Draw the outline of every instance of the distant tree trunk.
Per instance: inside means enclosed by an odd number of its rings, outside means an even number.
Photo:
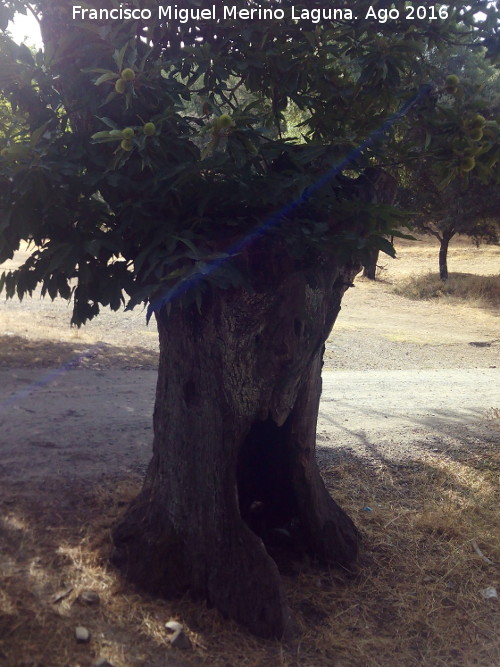
[[[359,190],[360,199],[372,203],[393,204],[396,198],[398,183],[396,179],[390,174],[379,167],[370,167],[357,179]],[[376,272],[380,251],[376,248],[370,248],[367,253],[368,258],[364,265],[363,272],[363,276],[371,280],[376,280]]]
[[[321,478],[315,457],[316,427],[321,389],[321,372],[324,344],[339,312],[342,297],[359,266],[339,267],[332,258],[317,256],[307,270],[297,271],[285,248],[265,253],[255,248],[247,258],[258,281],[254,294],[237,290],[215,291],[204,301],[202,314],[174,307],[168,318],[162,309],[157,315],[160,343],[160,359],[154,418],[153,455],[142,491],[114,531],[114,561],[128,577],[153,594],[170,597],[189,593],[196,598],[203,599],[259,636],[281,637],[289,626],[289,611],[280,580],[278,568],[280,550],[312,556],[322,562],[347,564],[357,557],[359,533],[350,518],[330,497]]]
[[[363,276],[371,280],[376,280],[376,273],[379,256],[379,250],[371,248],[369,252],[369,260],[365,263],[363,271]]]
[[[439,271],[440,279],[444,281],[448,280],[448,272],[447,259],[450,240],[454,236],[454,232],[450,230],[446,230],[440,235],[436,235],[440,242],[439,255]]]
[[[439,272],[441,281],[446,281],[448,278],[447,255],[448,251],[449,241],[443,238],[440,239],[439,260]]]

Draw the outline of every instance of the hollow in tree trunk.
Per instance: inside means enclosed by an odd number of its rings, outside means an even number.
[[[310,555],[321,562],[347,564],[357,558],[358,532],[352,521],[327,493],[315,459],[316,427],[321,389],[321,372],[324,343],[338,314],[342,297],[359,267],[338,267],[333,259],[319,256],[307,271],[296,270],[286,251],[265,255],[254,250],[251,270],[258,279],[255,293],[232,290],[214,292],[204,301],[202,313],[174,308],[168,318],[162,310],[156,315],[161,345],[155,409],[153,455],[142,490],[114,531],[114,561],[131,579],[153,594],[169,597],[185,594],[204,600],[260,636],[281,637],[289,627],[290,617],[277,566],[279,549]]]

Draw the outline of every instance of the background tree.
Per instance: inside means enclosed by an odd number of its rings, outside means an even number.
[[[488,43],[489,55],[496,57],[496,15],[487,2],[445,3],[431,20],[364,20],[369,6],[386,12],[389,2],[358,2],[354,18],[347,2],[344,17],[317,22],[291,19],[289,0],[266,3],[266,7],[287,12],[276,20],[221,19],[224,2],[197,0],[185,5],[194,10],[215,5],[220,19],[158,20],[156,2],[132,0],[130,8],[152,11],[150,20],[74,20],[63,0],[40,0],[34,7],[40,13],[44,52],[32,58],[7,40],[1,44],[0,91],[29,118],[30,140],[9,148],[0,165],[0,206],[2,210],[0,261],[12,256],[22,240],[32,239],[34,250],[24,266],[1,277],[7,296],[31,294],[39,283],[43,294],[73,299],[73,323],[81,324],[98,314],[102,305],[116,309],[146,303],[159,329],[160,355],[154,422],[153,455],[141,493],[114,532],[114,560],[127,575],[150,591],[167,596],[191,592],[262,636],[282,636],[290,617],[276,564],[284,535],[289,550],[329,563],[350,563],[357,555],[359,536],[354,524],[327,494],[314,457],[324,343],[339,311],[342,296],[373,246],[394,253],[385,237],[401,218],[367,183],[370,168],[380,161],[400,122],[411,122],[428,95],[425,51],[440,43]],[[290,102],[306,114],[300,141],[282,137],[283,115]],[[109,8],[118,6],[113,0],[85,5]],[[311,2],[293,5],[297,9],[321,6]],[[242,88],[252,101],[242,103]]]
[[[498,166],[500,157],[500,78],[498,70],[486,62],[481,52],[455,48],[446,59],[442,53],[436,59],[441,71],[441,80],[435,81],[436,103],[427,111],[422,110],[419,122],[412,128],[409,138],[417,143],[414,153],[410,148],[407,154],[409,158],[403,171],[403,180],[406,184],[399,196],[400,203],[415,212],[411,222],[415,228],[436,237],[439,242],[439,273],[442,280],[448,279],[447,255],[450,241],[457,234],[469,236],[477,243],[483,241],[494,243],[499,242],[500,220],[500,170]]]
[[[484,49],[473,49],[442,45],[439,51],[432,49],[427,51],[424,57],[429,60],[429,85],[432,91],[410,124],[401,124],[379,162],[378,169],[372,172],[372,178],[383,178],[378,190],[385,190],[387,198],[414,212],[410,219],[415,228],[436,237],[440,244],[440,275],[445,280],[447,276],[447,255],[449,243],[455,234],[466,234],[476,241],[497,242],[498,238],[498,182],[499,133],[498,122],[500,110],[500,76],[498,70],[484,58]],[[375,280],[379,251],[374,247],[364,265],[363,276]],[[415,151],[410,147],[415,141]]]
[[[413,182],[414,187],[418,184],[419,190],[412,193],[406,203],[419,213],[410,219],[414,228],[435,237],[439,243],[439,274],[442,281],[448,280],[448,251],[450,242],[454,236],[459,234],[469,236],[478,246],[481,242],[498,243],[500,239],[500,218],[498,213],[500,205],[500,198],[498,190],[475,179],[467,184],[456,182],[441,191],[426,173],[421,173]]]

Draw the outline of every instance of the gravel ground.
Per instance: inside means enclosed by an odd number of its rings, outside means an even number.
[[[2,434],[2,456],[0,474],[12,482],[29,482],[53,479],[125,477],[130,474],[144,474],[150,455],[152,436],[152,413],[156,376],[153,370],[121,370],[64,369],[46,372],[26,369],[0,369],[0,426]],[[500,405],[500,369],[442,369],[414,371],[403,370],[325,371],[323,375],[323,393],[318,426],[318,456],[324,464],[350,456],[373,461],[408,461],[426,451],[444,451],[454,447],[480,448],[485,443],[500,442],[500,433],[487,421],[485,408]]]
[[[357,279],[356,286],[345,295],[343,308],[325,350],[324,389],[318,433],[321,458],[346,451],[364,457],[381,456],[396,459],[419,455],[417,443],[437,443],[444,448],[467,441],[469,447],[500,438],[486,417],[488,409],[500,406],[499,380],[500,320],[498,313],[449,302],[413,302],[392,293],[391,284]],[[65,301],[57,299],[53,302],[36,297],[4,303],[0,314],[0,423],[2,427],[2,473],[41,478],[47,474],[87,476],[143,470],[149,455],[158,343],[153,323],[147,328],[144,313],[140,308],[131,313],[103,311],[102,315],[81,329],[69,327],[70,312]]]

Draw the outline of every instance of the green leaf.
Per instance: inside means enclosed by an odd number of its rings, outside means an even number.
[[[438,186],[439,190],[444,190],[454,179],[457,176],[458,172],[456,168],[451,168],[453,169],[450,169],[448,174],[439,182]]]
[[[395,258],[396,254],[394,247],[389,240],[383,237],[379,236],[371,236],[369,239],[369,245],[372,247],[377,249],[394,258]]]
[[[1,5],[0,6],[0,30],[5,31],[7,28],[12,16],[11,12],[5,6]]]
[[[387,233],[392,237],[404,239],[413,241],[417,241],[420,240],[410,234],[406,234],[401,231],[402,230],[395,229],[389,229]]]
[[[106,139],[110,138],[110,134],[109,131],[99,131],[91,136],[91,139],[95,141],[96,140],[106,138]]]
[[[117,74],[116,73],[111,71],[107,71],[97,78],[95,82],[94,83],[95,86],[98,86],[107,81],[113,80],[117,78]]]
[[[21,44],[18,48],[18,53],[17,55],[19,60],[28,65],[33,66],[35,65],[35,61],[33,55],[30,50],[25,44]]]
[[[97,117],[100,121],[112,129],[119,129],[117,123],[113,120],[107,117]]]
[[[194,255],[197,255],[198,252],[196,246],[188,239],[184,237],[184,238],[178,237],[180,236],[173,235],[172,238],[182,243],[191,250]]]
[[[30,142],[32,146],[36,146],[49,125],[52,121],[53,120],[49,120],[31,133]]]
[[[117,50],[114,54],[114,58],[118,68],[118,70],[122,70],[123,66],[124,57],[127,49],[128,47],[128,42],[123,45],[121,49]]]

